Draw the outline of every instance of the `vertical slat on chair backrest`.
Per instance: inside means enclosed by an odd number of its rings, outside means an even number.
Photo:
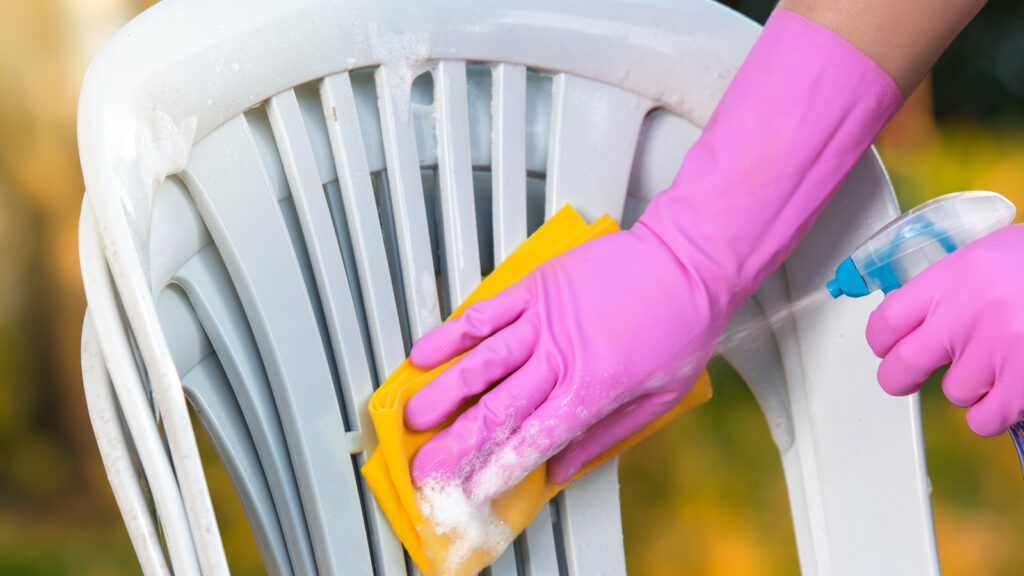
[[[553,521],[549,505],[545,505],[523,534],[519,538],[518,544],[522,553],[522,566],[524,576],[543,576],[549,574],[557,574],[559,570]]]
[[[348,72],[326,77],[322,82],[320,91],[344,207],[357,267],[377,372],[383,379],[401,364],[405,357],[397,307],[393,295],[394,291],[388,268],[380,218],[375,204],[372,184],[351,81]]]
[[[378,379],[383,380],[404,361],[405,355],[400,322],[379,215],[375,201],[364,138],[350,75],[346,72],[325,78],[320,85],[321,102],[339,182],[340,194],[348,227]],[[375,536],[374,544],[384,574],[402,574],[405,568],[402,548],[376,500],[363,483],[365,497],[369,503],[367,510]],[[362,462],[365,458],[365,453],[359,456]]]
[[[636,146],[645,115],[654,106],[651,101],[613,86],[566,74],[559,74],[554,78],[548,154],[545,213],[548,218],[566,204],[571,204],[589,221],[608,213],[615,219],[621,218]],[[616,459],[570,485],[560,496],[561,525],[569,574],[582,576],[603,572],[625,573],[620,516]]]
[[[488,576],[519,576],[520,571],[515,551],[515,544],[510,544],[506,549],[487,569],[485,573]]]
[[[411,340],[415,341],[439,324],[441,320],[420,169],[410,102],[411,85],[406,79],[407,75],[390,70],[389,65],[384,64],[374,72],[380,113],[389,187],[389,196],[394,217]]]
[[[338,458],[351,449],[341,415],[342,406],[334,390],[333,381],[299,265],[277,201],[264,172],[258,151],[244,117],[235,117],[202,140],[194,147],[184,179],[231,275],[253,329],[273,389],[299,485],[320,574],[372,573],[372,566],[360,495],[351,458]]]
[[[492,190],[492,208],[494,239],[494,260],[496,264],[501,262],[527,238],[526,193],[526,68],[520,65],[506,64],[497,64],[492,67]]]
[[[644,117],[654,104],[650,100],[609,85],[567,74],[560,74],[554,77],[547,172],[545,217],[549,218],[566,204],[572,204],[587,219],[592,221],[607,213],[618,220],[622,213],[637,141]]]
[[[619,458],[615,458],[575,481],[560,494],[559,503],[561,529],[568,572],[572,576],[585,576],[602,573],[615,574],[626,574],[621,515],[618,495],[619,487],[617,468]]]
[[[257,450],[282,527],[294,570],[298,574],[314,573],[316,569],[310,537],[282,425],[263,364],[247,318],[216,247],[210,244],[198,252],[181,267],[170,280],[184,291],[207,335],[234,392]]]
[[[434,70],[435,108],[439,180],[443,235],[443,269],[447,282],[448,309],[455,309],[480,283],[481,278],[471,160],[466,65],[461,61],[440,61]]]
[[[209,354],[181,378],[184,391],[226,470],[245,511],[265,564],[268,573],[275,576],[289,576],[294,574],[281,525],[259,457],[228,379],[215,354]]]
[[[372,437],[372,423],[366,408],[374,389],[348,280],[348,274],[356,272],[345,269],[339,242],[320,180],[314,155],[295,93],[290,90],[272,97],[268,105],[268,113],[301,223],[303,235],[310,255],[340,374],[342,391],[350,422],[359,422],[359,431]],[[382,575],[397,575],[405,572],[401,549],[382,512],[374,503],[366,507],[373,533],[371,540],[376,552],[376,564]],[[372,195],[372,190],[364,189],[362,193]],[[360,464],[365,461],[365,454],[359,457]],[[371,498],[363,489],[364,497]]]
[[[373,426],[365,411],[358,408],[366,405],[373,391],[373,385],[367,364],[344,263],[319,175],[316,162],[294,91],[288,90],[271,98],[266,107],[302,229],[303,236],[311,261],[341,380],[341,387],[349,420],[361,431]]]

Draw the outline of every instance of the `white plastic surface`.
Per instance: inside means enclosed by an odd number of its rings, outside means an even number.
[[[141,464],[142,470],[153,496],[154,503],[167,544],[169,563],[178,573],[194,573],[199,569],[195,542],[181,488],[161,438],[150,400],[137,367],[122,318],[118,309],[118,301],[91,215],[85,205],[80,221],[79,248],[83,267],[94,267],[95,273],[85,278],[85,290],[89,305],[86,328],[83,339],[99,348],[108,374]],[[148,532],[145,518],[135,514],[126,514],[122,508],[130,532]],[[100,444],[101,450],[108,448],[114,451],[108,457],[118,458],[129,441],[119,442],[108,440]],[[101,429],[105,438],[114,437],[121,428],[108,425]],[[159,548],[159,541],[136,539],[136,547],[143,546]],[[100,387],[104,379],[101,372],[97,371],[95,386]],[[89,334],[89,325],[95,330],[95,335]],[[133,506],[127,499],[123,505]],[[217,541],[206,546],[221,545]]]
[[[87,310],[83,327],[82,348],[83,383],[90,418],[111,487],[118,505],[124,517],[130,538],[145,576],[169,576],[170,571],[162,549],[155,521],[142,487],[142,481],[132,461],[131,450],[122,428],[122,415],[117,405],[117,400],[96,341],[96,333]]]
[[[273,500],[262,505],[276,510],[295,573],[304,574],[315,570],[313,553],[296,482],[275,402],[253,337],[249,329],[240,303],[231,286],[228,274],[218,253],[211,244],[203,247],[170,278],[168,284],[179,287],[186,296],[229,380],[255,447]]]
[[[96,334],[121,404],[147,399],[143,376],[149,378],[170,447],[169,459],[152,424],[129,426],[133,441],[150,466],[146,469],[176,573],[225,574],[226,566],[179,378],[212,351],[217,355],[251,434],[291,555],[313,548],[318,572],[389,575],[409,574],[399,545],[355,470],[375,443],[366,423],[365,398],[404,358],[407,347],[471,290],[487,262],[500,262],[541,218],[570,201],[590,220],[607,213],[628,223],[670,178],[758,33],[756,25],[707,0],[526,0],[468,5],[456,0],[243,1],[164,0],[125,27],[96,58],[83,87],[79,113],[80,152],[87,191],[82,223],[82,266]],[[728,352],[761,400],[783,457],[804,574],[938,574],[916,400],[884,398],[872,380],[876,361],[865,346],[850,345],[863,329],[867,308],[831,303],[806,307],[754,347]],[[570,487],[531,526],[493,570],[529,574],[623,574],[625,569],[614,461]],[[785,269],[771,279],[747,313],[770,314],[820,287],[863,227],[892,219],[896,206],[878,159],[868,154]],[[157,303],[194,306],[199,324],[163,320]],[[218,287],[198,282],[198,253],[205,263],[223,263]],[[129,498],[118,499],[132,534],[147,533]],[[281,443],[285,444],[302,510],[281,471]],[[187,299],[161,300],[163,293],[184,287]],[[268,413],[260,391],[271,393],[275,411]],[[145,372],[130,353],[136,343]],[[293,526],[304,517],[308,536]],[[181,155],[193,143],[187,167]]]

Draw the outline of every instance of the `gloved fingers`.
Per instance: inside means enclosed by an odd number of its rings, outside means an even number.
[[[535,357],[481,398],[479,402],[458,417],[452,425],[439,432],[414,455],[411,467],[412,480],[417,486],[429,479],[448,480],[462,476],[466,471],[483,462],[474,462],[487,454],[496,442],[502,442],[548,395],[556,382],[556,373],[546,364]]]
[[[995,376],[994,364],[992,359],[993,351],[984,349],[978,346],[972,346],[968,345],[967,349],[955,358],[942,380],[942,388],[945,395],[952,404],[965,408],[972,406],[988,393],[993,387]]]
[[[951,359],[948,348],[936,333],[925,325],[908,334],[893,345],[883,359],[877,373],[880,386],[890,395],[899,396],[911,394],[919,390],[922,383],[937,369],[949,363]]]
[[[446,362],[472,348],[491,335],[512,323],[519,318],[528,305],[530,298],[530,292],[525,281],[521,281],[489,299],[482,300],[471,305],[457,318],[450,319],[437,328],[420,338],[413,346],[409,357],[415,366],[422,369],[431,369]]]
[[[1005,432],[1007,428],[1024,417],[1024,383],[1021,379],[1024,375],[1018,371],[1014,371],[1013,377],[1000,374],[990,391],[976,403],[967,410],[966,418],[968,425],[972,431],[981,436],[996,436]]]
[[[518,370],[481,397],[478,403],[457,419],[456,426],[465,418],[478,411],[502,416],[500,427],[493,427],[486,431],[498,441],[504,441],[546,400],[557,382],[557,372],[541,355],[535,355]]]
[[[405,409],[405,423],[411,430],[424,431],[437,427],[450,417],[464,402],[488,389],[495,383],[521,367],[532,355],[537,339],[537,329],[534,323],[524,319],[504,328],[478,345],[436,377],[413,396],[408,402]]]
[[[549,478],[556,484],[565,484],[587,463],[635,433],[651,422],[668,412],[678,403],[679,399],[676,395],[662,394],[636,398],[595,424],[580,436],[571,442],[550,460],[547,469]]]
[[[890,292],[869,317],[866,333],[867,341],[873,352],[880,358],[885,357],[898,342],[920,326],[925,320],[930,312],[932,303],[931,293],[931,281],[922,273],[902,287]]]
[[[586,430],[592,421],[585,411],[565,397],[550,395],[547,399],[531,414],[509,438],[507,442],[491,454],[482,466],[469,475],[464,487],[471,499],[477,502],[488,501],[517,484],[530,473],[560,451],[573,439]]]

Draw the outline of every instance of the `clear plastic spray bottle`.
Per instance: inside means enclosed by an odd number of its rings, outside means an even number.
[[[959,248],[1013,222],[1017,208],[1008,200],[995,192],[971,191],[949,194],[933,199],[907,212],[883,227],[862,244],[837,267],[835,277],[827,283],[827,288],[835,299],[842,295],[861,297],[877,290],[887,293],[898,288],[932,264]],[[1024,470],[1024,420],[1011,426],[1009,431]]]

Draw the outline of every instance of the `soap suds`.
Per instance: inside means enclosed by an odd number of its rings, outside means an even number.
[[[449,541],[445,558],[434,559],[442,564],[442,574],[457,574],[458,569],[477,552],[485,551],[496,557],[512,543],[516,535],[509,526],[493,513],[492,504],[494,498],[516,483],[508,483],[510,466],[515,457],[506,442],[514,429],[514,410],[507,415],[507,421],[494,432],[490,443],[462,465],[454,478],[429,480],[417,489],[417,504],[436,534],[445,536]],[[487,470],[495,463],[500,464],[492,474],[481,477],[475,472]],[[486,493],[487,497],[480,497],[478,493]],[[504,447],[496,453],[500,446]]]
[[[485,550],[497,557],[511,543],[515,536],[510,527],[493,514],[490,502],[474,502],[464,492],[460,481],[445,482],[429,481],[419,489],[417,497],[420,510],[430,522],[435,532],[448,538],[450,543],[447,549],[447,556],[443,559],[442,574],[452,574],[477,551]]]
[[[135,233],[145,240],[145,234],[139,232],[148,228],[150,210],[156,190],[167,176],[178,173],[185,169],[197,127],[197,118],[190,117],[177,121],[162,110],[153,110],[141,118],[134,116],[119,125],[112,125],[108,129],[119,133],[121,145],[115,156],[116,167],[115,171],[120,180],[120,196],[130,221],[137,223]]]
[[[138,167],[143,183],[149,191],[151,195],[168,175],[178,173],[185,169],[197,126],[197,120],[194,116],[187,118],[178,123],[164,112],[158,110],[153,113],[148,129],[137,133]]]
[[[475,502],[488,502],[510,487],[519,483],[531,472],[533,468],[524,468],[524,461],[532,460],[533,454],[524,454],[522,448],[516,448],[511,445],[505,445],[490,457],[486,463],[470,478],[467,484],[470,499]]]
[[[433,326],[437,323],[441,316],[435,277],[432,269],[428,270],[423,270],[419,278],[415,293],[415,300],[420,304],[417,308],[417,320],[424,326]]]
[[[515,437],[508,442],[504,442],[489,454],[485,461],[472,472],[464,482],[465,488],[471,500],[475,502],[489,502],[510,488],[518,484],[535,469],[546,461],[550,456],[559,452],[567,445],[568,440],[545,450],[537,438],[542,429],[547,429],[550,435],[550,429],[558,426],[558,420],[550,420],[544,423],[534,420],[530,420],[522,425]]]
[[[429,36],[424,32],[385,33],[381,34],[375,24],[371,22],[368,29],[369,42],[372,53],[381,63],[381,70],[387,77],[396,108],[401,120],[410,121],[411,95],[411,87],[414,79],[429,68],[428,60],[431,54]]]

